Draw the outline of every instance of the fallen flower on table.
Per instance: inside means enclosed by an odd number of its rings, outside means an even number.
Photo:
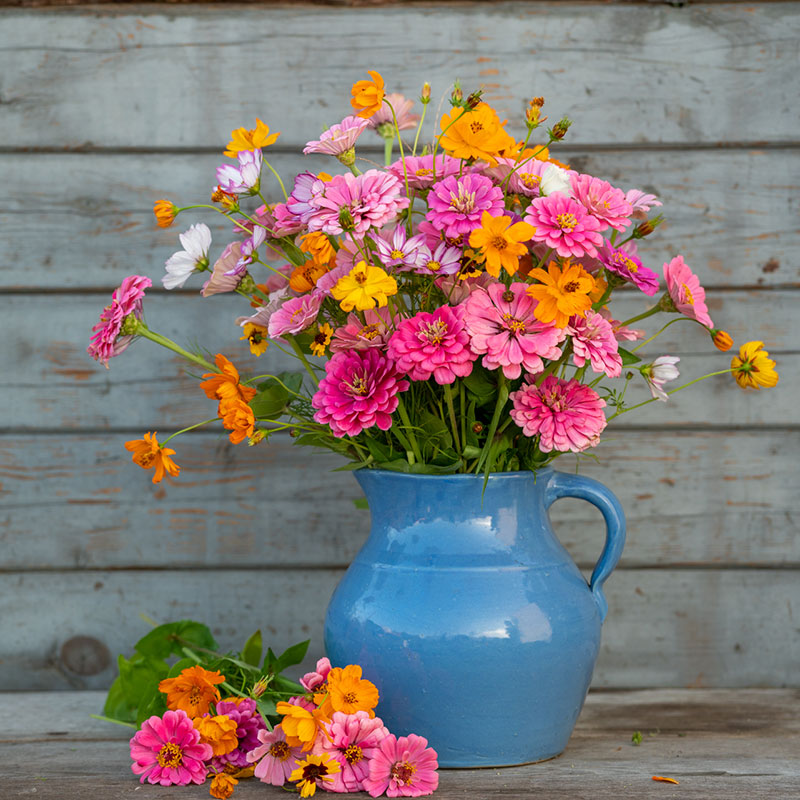
[[[678,780],[669,777],[661,776],[652,776],[652,781],[665,782],[675,784],[679,784]]]

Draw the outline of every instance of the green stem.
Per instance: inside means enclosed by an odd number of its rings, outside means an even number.
[[[163,447],[172,439],[179,435],[207,424],[217,421],[220,417],[216,417],[192,425],[187,427],[172,434],[161,442],[159,446]]]
[[[163,346],[206,369],[212,372],[218,372],[217,368],[201,357],[188,352],[168,338],[149,329],[145,324],[140,321],[137,329],[136,334]]]
[[[284,185],[279,175],[269,162],[263,159],[263,164],[267,166],[270,171],[271,171],[278,181],[280,186],[285,200],[289,199]]]
[[[544,145],[532,155],[523,161],[517,164],[513,168],[504,179],[500,186],[504,188],[511,176],[527,163],[536,158],[537,155],[547,149],[555,140],[551,137],[546,145]]]
[[[673,324],[684,321],[693,321],[687,317],[679,316],[664,325],[656,334],[638,344],[636,347],[632,348],[631,352],[635,352],[641,348],[648,344],[659,336],[669,327]]]
[[[398,394],[398,409],[402,422],[406,427],[406,431],[413,454],[418,463],[423,463],[421,452],[418,443],[414,434],[412,425],[404,404],[402,399]]]
[[[428,103],[424,103],[422,113],[419,124],[417,128],[412,150],[412,157],[416,154],[417,145],[420,134],[425,118],[427,110]]]
[[[445,384],[443,387],[453,434],[455,444],[456,452],[461,453],[461,448],[458,430],[458,426],[455,414],[453,399],[452,389],[449,384]]]
[[[462,380],[459,384],[459,396],[461,416],[461,427],[462,441],[465,447],[467,442],[466,427],[467,420],[466,420],[465,397],[465,387]]]
[[[501,412],[508,398],[509,391],[508,390],[507,380],[501,369],[498,375],[497,399],[486,441],[482,450],[475,472],[479,474],[483,465],[489,456],[493,445],[493,439],[497,429]]]
[[[119,720],[102,715],[90,714],[90,718],[112,723],[130,728],[135,730],[139,727],[137,725]]]
[[[651,316],[662,311],[659,304],[650,309],[625,321],[620,323],[619,327],[626,327],[631,324]]]
[[[296,355],[301,361],[317,387],[319,386],[319,381],[314,372],[312,367],[296,340],[295,336],[289,336],[288,339]]]
[[[385,166],[389,166],[391,163],[393,147],[393,143],[394,135],[390,138],[385,136],[384,143],[384,154]]]
[[[404,179],[406,195],[408,197],[410,193],[409,188],[407,170],[404,151],[399,127],[394,109],[392,105],[388,100],[384,99],[384,101],[391,110],[393,120],[397,138],[401,158],[403,166]]]

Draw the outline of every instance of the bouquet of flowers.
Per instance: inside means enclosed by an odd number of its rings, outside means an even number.
[[[578,172],[552,156],[572,123],[565,117],[546,128],[542,97],[532,98],[524,116],[525,137],[516,139],[478,90],[465,95],[456,83],[432,140],[420,143],[431,94],[428,83],[422,88],[420,119],[402,95],[385,93],[382,76],[372,72],[352,87],[352,114],[307,143],[303,153],[326,153],[342,166],[340,174],[302,172],[288,189],[264,152],[279,136],[259,119],[254,129],[235,129],[217,173],[211,204],[180,208],[167,199],[154,204],[158,224],[167,228],[186,209],[206,208],[222,215],[233,227],[232,239],[212,263],[210,228],[197,222],[180,235],[182,249],[168,259],[162,282],[167,289],[182,287],[197,273],[207,273],[202,298],[235,291],[247,301],[250,309],[236,320],[256,357],[272,346],[296,357],[299,371],[244,377],[225,355],[190,352],[148,326],[143,315],[143,298],[151,280],[138,274],[125,278],[96,326],[88,352],[105,365],[138,338],[147,338],[178,353],[203,370],[200,389],[218,404],[216,415],[183,430],[221,422],[233,443],[260,444],[287,430],[296,443],[331,449],[349,459],[349,467],[438,474],[537,470],[568,451],[577,454],[597,445],[607,424],[621,414],[658,400],[712,375],[731,373],[742,388],[774,387],[779,376],[761,341],[746,342],[728,367],[667,390],[666,384],[678,378],[678,358],[664,353],[645,360],[639,351],[673,323],[686,320],[703,328],[722,352],[732,347],[731,337],[712,323],[699,279],[679,254],[654,271],[638,247],[664,220],[651,209],[663,205],[653,194],[617,188],[600,177]],[[150,432],[125,445],[141,468],[154,469],[153,483],[180,472],[172,449]],[[652,306],[628,319],[616,320],[611,303],[622,292],[652,297]],[[385,139],[385,167],[356,155],[356,145],[369,128]],[[653,396],[632,405],[625,398],[630,382],[644,380]],[[656,314],[669,318],[652,336],[632,325]]]

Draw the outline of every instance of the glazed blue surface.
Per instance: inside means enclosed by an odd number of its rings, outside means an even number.
[[[582,707],[598,652],[602,621],[608,608],[601,587],[619,560],[625,540],[624,514],[615,496],[596,480],[550,470],[492,474],[482,499],[483,475],[430,476],[362,469],[355,473],[368,499],[372,517],[371,534],[332,596],[325,623],[325,646],[334,667],[358,663],[380,691],[378,714],[394,735],[422,734],[437,751],[441,767],[508,766],[553,757],[563,751]],[[607,526],[606,543],[589,585],[554,534],[546,511],[557,498],[567,496],[584,498],[602,510]]]

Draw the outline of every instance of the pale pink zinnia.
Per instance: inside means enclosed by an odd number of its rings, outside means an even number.
[[[567,333],[572,337],[573,351],[573,361],[577,367],[583,367],[588,359],[594,372],[604,373],[610,377],[617,377],[621,374],[622,360],[618,350],[618,342],[611,323],[599,313],[588,309],[583,317],[576,315],[570,318]]]
[[[599,437],[607,423],[603,409],[606,404],[593,389],[576,380],[565,380],[550,374],[538,388],[531,378],[517,391],[508,395],[514,405],[509,415],[528,437],[540,436],[539,448],[542,452],[559,451],[580,452],[599,443]]]
[[[333,125],[321,134],[320,140],[313,140],[308,142],[303,150],[303,154],[319,153],[338,156],[352,149],[360,135],[369,125],[369,120],[354,116],[347,116],[339,123]]]
[[[301,747],[291,747],[286,743],[285,734],[279,724],[271,732],[261,728],[256,736],[261,744],[248,752],[246,758],[249,763],[256,763],[254,776],[264,783],[282,787],[288,780],[291,773],[296,767],[296,762],[304,757]]]
[[[452,175],[457,175],[462,171],[463,162],[459,159],[440,153],[436,156],[434,170],[434,159],[432,154],[421,156],[408,156],[395,162],[387,168],[393,174],[405,185],[406,179],[410,188],[419,189],[425,189],[429,187],[435,182]]]
[[[668,291],[677,311],[711,329],[713,325],[705,301],[705,292],[698,278],[679,254],[669,262],[664,264],[663,269]]]
[[[378,129],[385,124],[394,127],[394,119],[392,113],[393,108],[396,119],[398,130],[415,128],[420,118],[419,115],[412,113],[413,101],[398,93],[390,93],[385,95],[384,102],[379,110],[365,121],[371,129]]]
[[[335,353],[350,349],[362,350],[384,346],[391,335],[391,313],[388,307],[368,309],[363,312],[363,320],[353,312],[349,314],[345,325],[335,329],[330,345],[331,352]]]
[[[368,712],[360,710],[348,715],[342,712],[334,712],[330,723],[325,726],[329,737],[322,735],[318,736],[312,749],[313,753],[319,755],[330,754],[340,763],[341,771],[333,776],[333,783],[325,787],[331,791],[339,793],[355,792],[364,790],[364,780],[369,776],[371,759],[377,753],[381,741],[390,734],[379,717],[370,719]]]
[[[497,157],[497,165],[493,167],[488,165],[481,165],[483,174],[491,178],[499,185],[505,184],[509,194],[513,193],[528,197],[538,197],[540,193],[540,184],[545,170],[551,165],[547,162],[535,158],[525,161],[520,161],[516,158]]]
[[[627,202],[631,204],[635,218],[645,218],[648,211],[654,206],[661,206],[662,204],[655,195],[646,193],[640,190],[632,189],[626,193],[625,198]]]
[[[151,280],[144,276],[132,275],[125,278],[118,289],[113,292],[111,304],[103,309],[98,323],[92,327],[93,334],[87,352],[97,361],[101,361],[107,368],[109,359],[122,353],[130,344],[134,337],[130,335],[120,335],[126,318],[131,314],[137,320],[141,319],[144,293],[146,289],[152,286]]]
[[[473,363],[479,356],[470,349],[470,337],[465,328],[463,306],[442,306],[431,312],[421,312],[410,318],[401,321],[388,343],[387,355],[396,362],[398,370],[407,373],[413,381],[424,381],[432,376],[439,385],[451,384],[459,377],[467,377],[472,371]]]
[[[270,338],[275,338],[290,334],[296,334],[311,326],[316,320],[323,299],[321,295],[307,294],[300,297],[293,297],[282,304],[269,319],[268,331]]]
[[[312,406],[317,410],[313,418],[318,422],[329,425],[334,436],[340,438],[346,435],[356,436],[363,430],[376,425],[382,430],[388,430],[392,424],[391,415],[396,409],[399,403],[398,393],[409,389],[409,382],[402,379],[392,362],[376,349],[369,349],[364,351],[352,350],[335,353],[326,364],[326,377],[321,380],[317,391],[312,399]]]
[[[130,755],[133,760],[132,771],[141,776],[140,783],[144,783],[145,779],[151,784],[172,785],[202,784],[206,780],[207,768],[205,761],[211,758],[213,751],[211,745],[200,742],[200,733],[183,710],[168,710],[162,717],[152,716],[143,722],[140,729],[130,741]]]
[[[429,209],[426,218],[433,226],[443,231],[445,236],[451,238],[467,234],[480,226],[482,213],[486,211],[492,216],[500,216],[504,210],[504,198],[502,189],[494,185],[489,177],[475,173],[468,173],[460,177],[450,176],[433,185],[427,199]]]
[[[601,222],[589,213],[581,203],[558,191],[546,197],[535,198],[527,210],[524,220],[536,228],[533,241],[544,242],[562,257],[580,257],[586,254],[596,256],[597,252],[596,248],[602,244],[603,239],[599,231],[603,226]]]
[[[663,388],[665,383],[679,377],[679,372],[676,365],[680,361],[679,357],[675,357],[667,355],[663,355],[656,358],[652,363],[641,366],[640,371],[647,382],[653,398],[665,402],[668,400],[668,394]]]
[[[439,782],[437,752],[428,746],[428,741],[423,737],[413,734],[397,738],[391,733],[381,741],[379,749],[371,758],[369,775],[363,782],[364,789],[374,798],[386,793],[387,797],[418,797],[432,794],[438,787]]]
[[[485,289],[478,289],[471,293],[464,304],[466,328],[471,338],[471,348],[475,353],[484,354],[482,365],[491,371],[501,366],[505,377],[512,379],[519,378],[523,368],[530,373],[539,373],[544,369],[543,358],[553,359],[561,356],[561,351],[557,345],[566,337],[565,329],[556,328],[553,323],[542,323],[533,315],[537,302],[526,293],[527,283],[514,282],[507,289],[502,283],[493,283]]]
[[[617,230],[622,231],[631,224],[630,218],[633,209],[622,190],[614,187],[606,181],[588,174],[576,173],[571,176],[572,195],[596,218]]]

